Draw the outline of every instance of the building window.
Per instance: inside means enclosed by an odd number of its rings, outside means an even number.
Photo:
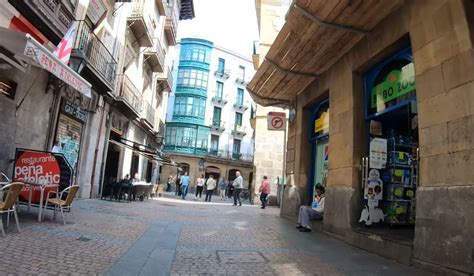
[[[235,115],[235,124],[236,128],[238,126],[242,126],[242,113],[236,112]]]
[[[191,116],[195,117],[204,118],[205,115],[206,101],[204,98],[188,96],[177,96],[175,99],[173,115],[180,116]]]
[[[244,90],[240,88],[237,89],[237,94],[236,103],[241,106],[243,105]]]
[[[215,97],[219,99],[222,99],[223,93],[223,85],[225,85],[221,82],[217,81],[216,84],[216,88]]]
[[[207,151],[208,146],[209,132],[209,128],[198,127],[198,132],[196,144],[196,148],[200,149],[204,149]]]
[[[166,142],[165,141],[166,146],[181,147],[204,149],[207,150],[209,134],[209,128],[205,127],[187,126],[171,126],[167,127],[165,136]]]
[[[211,135],[211,144],[210,153],[213,155],[217,155],[219,146],[219,136],[215,135]]]
[[[219,58],[218,63],[218,72],[223,73],[224,73],[225,69],[225,60],[223,58]]]
[[[239,159],[240,157],[241,144],[241,140],[235,139],[233,141],[233,150],[232,155],[234,159]]]
[[[213,126],[218,127],[220,126],[221,114],[221,108],[217,107],[214,107],[213,118]]]
[[[244,80],[245,78],[245,67],[243,66],[239,66],[238,77],[240,79]]]
[[[208,85],[208,72],[206,71],[195,69],[180,69],[178,73],[177,85],[179,86],[190,87],[194,87],[198,88],[207,89]]]
[[[181,61],[195,61],[200,62],[209,63],[210,59],[210,52],[205,48],[196,47],[196,46],[191,47],[187,46],[188,47],[183,47],[181,51],[180,58]]]

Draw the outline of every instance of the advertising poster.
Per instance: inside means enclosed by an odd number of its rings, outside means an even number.
[[[381,169],[385,168],[387,161],[387,140],[385,139],[377,138],[373,138],[370,143],[369,156],[369,168],[380,169]]]

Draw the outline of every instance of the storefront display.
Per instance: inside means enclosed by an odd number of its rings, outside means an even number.
[[[364,199],[365,205],[360,221],[368,225],[379,221],[383,221],[391,226],[398,225],[413,225],[415,220],[415,212],[416,188],[418,184],[418,139],[417,116],[415,81],[411,50],[407,48],[397,53],[368,72],[364,78],[366,98],[366,117],[369,141],[369,157],[363,159],[363,175],[362,180],[364,188]],[[383,220],[380,220],[380,212],[383,213]]]
[[[317,204],[316,195],[314,188],[319,184],[325,187],[327,183],[329,154],[329,100],[324,100],[313,108],[312,115],[312,130],[310,134],[310,140],[312,144],[312,162],[311,166],[312,174],[309,187],[311,196],[309,203]]]
[[[76,168],[77,162],[78,161],[82,137],[83,125],[87,117],[87,113],[85,111],[66,100],[63,100],[61,107],[61,112],[59,116],[57,127],[55,140],[59,141],[61,148],[61,153],[65,156],[67,160],[73,168]]]

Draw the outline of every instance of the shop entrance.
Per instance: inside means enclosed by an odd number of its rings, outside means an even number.
[[[309,194],[308,203],[312,205],[315,193],[314,190],[317,184],[326,187],[327,181],[329,150],[329,99],[325,99],[313,107],[311,113],[311,121],[312,123],[310,137],[309,137],[312,148],[310,174],[310,181],[308,186]]]
[[[367,157],[363,158],[362,185],[364,189],[364,204],[360,220],[363,225],[369,226],[372,231],[379,231],[381,235],[390,235],[402,240],[412,240],[414,235],[416,192],[418,184],[418,127],[415,80],[411,49],[407,48],[394,55],[375,67],[364,76],[366,103],[367,146]]]
[[[217,182],[217,183],[219,182],[220,174],[220,169],[214,166],[207,166],[205,172],[205,177],[206,179],[209,178],[209,175],[213,175],[213,177]]]

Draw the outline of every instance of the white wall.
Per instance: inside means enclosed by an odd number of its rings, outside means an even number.
[[[216,85],[216,81],[224,82],[223,95],[228,101],[222,108],[221,116],[221,120],[225,122],[225,131],[220,135],[219,144],[219,150],[232,151],[234,136],[231,134],[234,127],[235,117],[235,113],[239,112],[243,114],[242,125],[246,130],[246,135],[242,137],[240,136],[235,138],[241,140],[241,146],[240,153],[244,155],[253,154],[253,130],[250,123],[251,108],[253,101],[246,89],[244,85],[239,84],[235,81],[239,74],[239,66],[245,66],[245,80],[249,81],[255,73],[252,62],[249,57],[245,57],[217,46],[213,48],[212,52],[210,70],[209,74],[208,97],[206,105],[206,123],[211,123],[213,116],[213,112],[214,104],[211,98],[215,96]],[[238,88],[244,89],[244,96],[243,103],[249,108],[244,111],[236,111],[233,105],[236,101]],[[230,75],[228,79],[224,80],[215,76],[214,73],[218,67],[218,59],[222,57],[225,61],[225,71]],[[209,143],[210,146],[210,138]]]

